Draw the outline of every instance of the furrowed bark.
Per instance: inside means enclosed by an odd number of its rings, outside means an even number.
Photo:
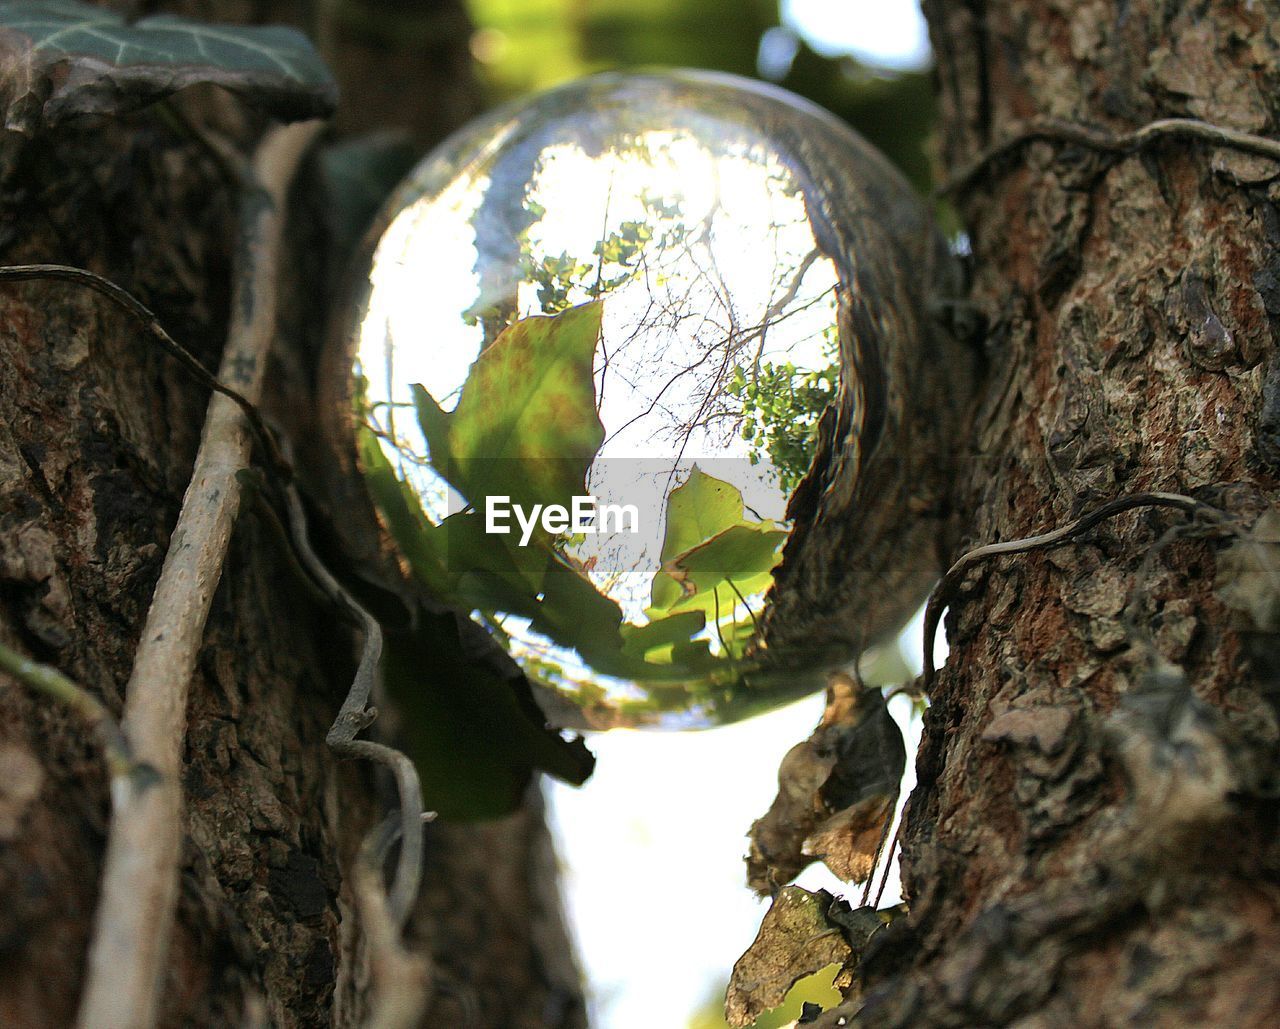
[[[1272,1026],[1280,1016],[1280,867],[1272,777],[1276,758],[1274,638],[1246,632],[1214,591],[1225,541],[1169,533],[1183,516],[1155,509],[1126,513],[1065,546],[982,562],[952,600],[947,626],[952,653],[934,683],[903,844],[910,920],[883,935],[864,960],[860,1024],[875,1026],[1065,1025]],[[1191,495],[1247,527],[1280,498],[1276,470],[1279,301],[1277,162],[1207,141],[1155,141],[1129,154],[1058,141],[1020,145],[986,166],[953,197],[973,244],[973,299],[988,317],[989,374],[952,502],[963,550],[1043,532],[1122,495],[1158,491]],[[958,171],[1029,123],[1049,119],[1116,136],[1163,118],[1194,118],[1246,133],[1275,137],[1280,28],[1269,5],[1137,1],[1123,5],[988,0],[961,4],[925,3],[937,56],[945,167]],[[860,1007],[852,1002],[819,1022],[831,1026]]]

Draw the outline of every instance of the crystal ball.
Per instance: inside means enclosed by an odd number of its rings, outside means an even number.
[[[908,230],[878,224],[911,209],[911,232],[928,230],[908,186],[871,147],[833,117],[790,94],[741,79],[705,73],[600,74],[485,116],[427,156],[393,195],[378,225],[354,317],[352,365],[360,461],[376,505],[414,576],[484,624],[546,696],[570,701],[558,718],[584,726],[704,726],[751,714],[820,688],[838,652],[793,640],[773,646],[768,633],[775,579],[792,527],[787,501],[809,475],[825,411],[842,407],[859,415],[841,429],[843,454],[858,457],[860,434],[882,431],[873,406],[887,388],[867,377],[886,374],[849,327],[849,301],[863,255]]]

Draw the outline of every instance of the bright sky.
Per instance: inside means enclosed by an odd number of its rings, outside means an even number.
[[[817,51],[827,56],[852,54],[871,63],[894,68],[918,68],[927,63],[930,53],[925,22],[918,3],[913,0],[782,0],[782,21],[806,40]]]
[[[589,738],[599,764],[587,787],[578,789],[548,780],[546,790],[561,863],[562,885],[581,964],[588,977],[593,1029],[650,1029],[681,1026],[727,980],[733,961],[753,940],[767,906],[745,887],[746,831],[770,807],[777,790],[777,768],[788,748],[809,736],[822,714],[823,698],[817,695],[746,722],[699,732],[669,733],[616,731]],[[807,889],[825,888],[858,904],[861,888],[845,886],[820,865],[814,865],[795,881]],[[910,701],[902,696],[889,705],[913,754],[921,724],[910,719]],[[921,617],[904,632],[901,645],[911,671],[919,673]],[[889,906],[900,900],[896,861],[882,903]],[[914,762],[908,761],[899,807],[915,784]]]

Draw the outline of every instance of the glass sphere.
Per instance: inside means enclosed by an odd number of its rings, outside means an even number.
[[[821,687],[832,656],[826,648],[772,647],[762,628],[789,530],[787,500],[810,469],[820,416],[841,390],[866,389],[850,380],[858,357],[841,338],[842,291],[850,289],[857,255],[842,222],[846,178],[882,174],[896,203],[910,190],[868,146],[833,117],[783,92],[729,76],[675,72],[602,75],[563,87],[485,117],[428,156],[394,195],[383,218],[356,316],[353,362],[360,456],[373,496],[414,575],[487,626],[537,684],[573,701],[584,725],[706,725],[760,711]]]

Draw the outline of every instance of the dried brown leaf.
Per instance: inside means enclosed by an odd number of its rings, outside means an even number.
[[[762,894],[789,880],[821,854],[830,855],[829,866],[846,881],[861,881],[870,873],[883,831],[885,808],[891,815],[905,763],[905,750],[900,731],[888,711],[881,691],[864,688],[844,674],[829,677],[827,706],[820,724],[811,737],[788,752],[779,770],[779,792],[768,812],[751,827],[748,883]],[[855,870],[861,874],[851,877],[843,873]]]
[[[731,1027],[747,1027],[764,1012],[781,1004],[792,986],[801,979],[831,964],[843,964],[852,953],[840,929],[827,921],[826,913],[834,898],[826,890],[813,893],[791,885],[780,890],[763,920],[756,939],[735,965],[726,996],[725,1017]]]
[[[872,873],[893,813],[896,796],[880,795],[868,798],[841,811],[824,821],[802,844],[802,853],[822,860],[837,877],[846,882],[864,882]]]

